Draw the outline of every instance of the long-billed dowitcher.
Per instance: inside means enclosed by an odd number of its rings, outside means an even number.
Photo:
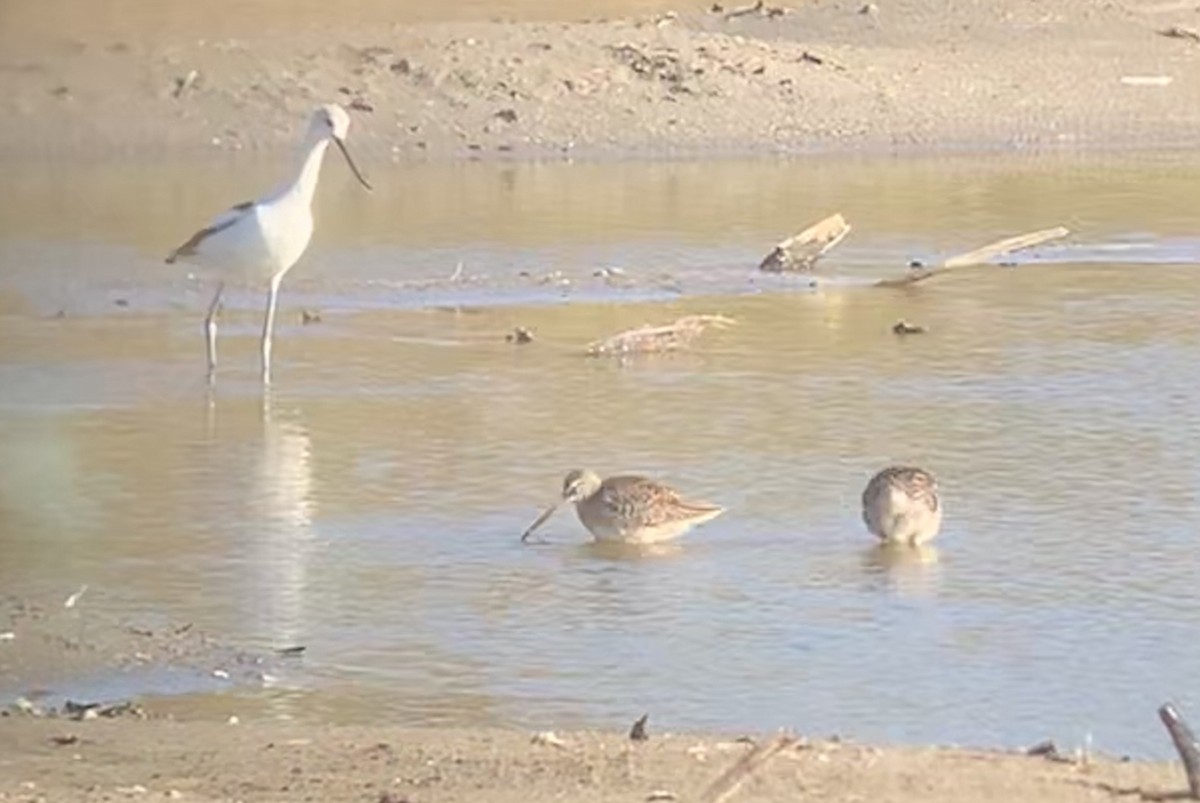
[[[524,543],[563,503],[574,503],[580,521],[598,542],[614,542],[630,544],[656,544],[679,537],[696,525],[709,521],[724,512],[724,508],[707,502],[686,500],[676,490],[655,481],[637,476],[614,476],[603,480],[591,470],[573,470],[566,475],[563,482],[561,499],[542,513],[521,537]]]
[[[930,473],[916,467],[892,466],[879,471],[869,482],[862,495],[863,519],[870,532],[886,543],[917,545],[930,541],[936,536],[940,528],[943,512],[936,481]]]
[[[263,383],[270,383],[272,337],[278,290],[284,276],[306,250],[313,232],[312,202],[325,152],[330,141],[338,146],[358,181],[370,191],[370,186],[353,161],[345,143],[350,121],[348,113],[335,103],[320,106],[313,114],[303,143],[302,156],[296,175],[271,194],[259,200],[238,204],[220,215],[172,251],[166,258],[168,265],[182,258],[219,277],[220,281],[205,318],[208,376],[212,381],[216,364],[216,316],[226,280],[240,277],[270,282],[261,345]]]

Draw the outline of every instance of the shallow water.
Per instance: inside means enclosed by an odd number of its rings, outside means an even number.
[[[1200,385],[1194,196],[1200,161],[1159,158],[375,167],[376,194],[360,193],[341,164],[327,165],[313,249],[284,284],[273,390],[264,402],[256,377],[259,289],[230,293],[217,391],[210,401],[203,382],[199,318],[209,290],[161,263],[161,254],[214,211],[276,175],[277,164],[65,169],[3,167],[0,233],[0,587],[15,594],[66,594],[88,583],[87,604],[120,616],[151,611],[205,627],[253,648],[307,644],[306,657],[267,688],[169,702],[184,717],[240,713],[404,723],[623,727],[647,710],[654,728],[792,728],[872,740],[1017,745],[1046,738],[1137,755],[1170,755],[1153,709],[1166,698],[1198,710],[1200,578],[1196,557]],[[573,515],[563,511],[544,530],[550,544],[522,548],[516,539],[573,466],[650,473],[730,510],[661,554],[607,554],[588,547]],[[948,516],[935,552],[889,561],[873,550],[858,517],[858,494],[872,470],[898,460],[931,468],[943,483]],[[971,270],[900,292],[866,287],[870,280],[1010,234],[1062,223],[1075,231],[1069,241],[1022,255],[1020,267]],[[577,356],[590,339],[690,312],[724,312],[740,325],[705,337],[695,352],[621,363]],[[754,275],[753,266],[774,241],[830,211],[842,211],[856,228],[825,265],[828,285]],[[889,328],[900,317],[930,327],[929,335],[899,339]],[[503,337],[516,324],[536,329],[535,343],[514,348]],[[300,326],[300,308],[320,309],[322,323]],[[592,272],[616,265],[625,272],[607,281]]]

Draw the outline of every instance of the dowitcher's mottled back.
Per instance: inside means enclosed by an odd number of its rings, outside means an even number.
[[[870,531],[884,542],[916,545],[930,541],[936,536],[940,528],[943,512],[936,481],[930,473],[915,467],[894,466],[883,469],[871,479],[862,495],[863,519]]]
[[[564,477],[561,500],[541,514],[522,536],[523,542],[565,502],[575,503],[578,518],[597,541],[643,544],[659,543],[679,537],[696,525],[709,521],[724,512],[723,507],[709,503],[684,499],[676,490],[655,481],[638,476],[614,476],[603,480],[591,470],[573,470]]]

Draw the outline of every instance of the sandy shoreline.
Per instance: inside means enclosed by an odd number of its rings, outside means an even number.
[[[736,3],[714,12],[708,3],[665,7],[660,3],[572,4],[573,21],[491,21],[483,10],[450,4],[447,21],[383,22],[384,13],[364,0],[357,16],[306,3],[282,25],[263,26],[271,2],[254,4],[262,13],[224,16],[225,0],[204,5],[209,14],[166,19],[139,15],[116,0],[105,0],[111,12],[62,24],[55,4],[25,0],[6,6],[0,81],[7,125],[0,127],[0,159],[170,157],[226,151],[291,148],[312,105],[333,98],[354,109],[353,145],[370,161],[619,157],[669,158],[837,151],[1023,150],[1193,147],[1200,143],[1200,43],[1158,32],[1200,24],[1200,14],[1182,4],[1127,5],[1070,0],[1047,7],[1031,0],[947,6],[927,0],[877,3],[865,14],[861,2],[810,2],[732,16]]]
[[[702,793],[755,745],[773,740],[770,733],[670,733],[670,724],[650,716],[647,741],[632,741],[627,731],[552,732],[490,727],[458,728],[331,724],[276,719],[269,706],[248,705],[221,691],[252,690],[291,659],[273,651],[237,649],[185,622],[111,616],[91,609],[84,595],[79,605],[65,609],[57,598],[4,598],[0,653],[0,773],[0,801],[104,801],[139,798],[208,801],[270,801],[287,800],[424,802],[709,800]],[[1058,745],[1051,753],[938,747],[869,746],[828,735],[808,734],[754,773],[730,800],[953,801],[966,800],[1081,801],[1178,792],[1186,783],[1178,762],[1153,762],[1086,754],[1082,745]],[[190,700],[142,695],[136,688],[138,672],[170,670],[189,684]],[[130,697],[86,696],[101,691],[85,678],[126,677]],[[95,715],[66,704],[65,699],[96,709]],[[24,695],[12,703],[13,689]]]
[[[716,779],[754,746],[771,740],[769,736],[659,735],[651,722],[649,741],[631,742],[625,734],[597,732],[538,734],[508,730],[415,730],[396,727],[312,727],[283,722],[208,723],[126,719],[89,721],[9,719],[0,723],[0,799],[19,801],[95,801],[143,798],[203,801],[264,801],[293,800],[463,803],[468,802],[700,800]],[[837,740],[803,740],[771,759],[727,799],[742,801],[792,800],[851,801],[1085,801],[1138,798],[1139,793],[1176,793],[1186,786],[1178,765],[1095,758],[1085,761],[976,750],[924,748],[876,748]]]

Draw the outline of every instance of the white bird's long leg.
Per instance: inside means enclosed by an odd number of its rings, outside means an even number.
[[[208,380],[211,384],[215,380],[216,357],[216,317],[220,307],[220,303],[224,287],[224,282],[220,282],[208,309],[204,322],[206,338],[207,373]]]
[[[278,292],[284,275],[280,273],[271,278],[267,306],[262,337],[262,378],[263,384],[270,384],[270,372],[272,340]]]

